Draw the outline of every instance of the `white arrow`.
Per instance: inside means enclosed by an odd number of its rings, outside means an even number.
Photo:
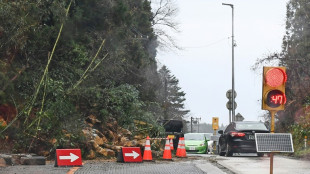
[[[59,159],[62,160],[72,160],[69,162],[73,162],[79,158],[80,157],[72,153],[70,153],[70,156],[59,156]]]
[[[131,152],[133,153],[125,153],[125,156],[131,157],[130,156],[134,158],[135,160],[139,155],[137,152],[133,151]]]

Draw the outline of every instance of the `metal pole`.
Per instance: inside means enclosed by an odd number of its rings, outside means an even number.
[[[235,94],[234,79],[234,7],[235,6],[231,5],[232,11],[232,113],[233,121],[235,121],[235,104],[234,106],[235,100],[235,96],[234,92]]]
[[[229,123],[231,123],[231,111],[229,109]]]
[[[273,134],[274,132],[274,128],[275,130],[274,126],[275,128],[275,113],[278,111],[270,111],[271,117],[271,128],[270,132]],[[273,174],[273,162],[274,154],[272,151],[270,154],[270,174]]]
[[[193,133],[193,128],[192,130],[193,124],[192,126],[193,121],[193,117],[191,117],[191,133]]]
[[[198,134],[199,132],[199,120],[197,118],[198,128]]]
[[[235,93],[234,82],[234,8],[233,4],[230,4],[222,3],[222,5],[227,5],[231,7],[232,9],[232,121],[235,121],[235,104],[234,106],[235,100],[235,96],[234,91]]]

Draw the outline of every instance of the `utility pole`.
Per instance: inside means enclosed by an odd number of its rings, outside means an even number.
[[[198,134],[199,132],[199,121],[201,120],[201,116],[200,118],[197,117],[193,118],[195,117],[191,117],[191,133],[193,133],[193,121],[196,125],[198,122]]]
[[[192,127],[193,121],[193,117],[191,117],[191,133],[193,133]]]

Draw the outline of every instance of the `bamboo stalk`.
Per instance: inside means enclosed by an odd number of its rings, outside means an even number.
[[[61,25],[61,26],[59,30],[58,35],[53,47],[51,54],[48,58],[48,61],[44,71],[44,73],[38,85],[38,87],[37,87],[34,95],[29,106],[29,108],[27,112],[27,117],[24,123],[26,123],[28,120],[30,113],[32,109],[32,107],[37,97],[39,92],[44,79],[45,79],[46,74],[47,74],[50,63],[52,59],[57,45],[61,34],[63,29],[64,23],[64,21]],[[73,0],[71,0],[66,10],[66,17],[68,16],[69,10],[71,6]]]

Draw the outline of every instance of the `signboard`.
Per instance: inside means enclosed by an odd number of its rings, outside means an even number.
[[[142,157],[140,147],[122,147],[123,156],[124,162],[142,162]]]
[[[293,144],[292,139],[292,135],[289,133],[256,133],[255,136],[256,142],[256,146],[257,152],[294,152]]]
[[[175,137],[175,135],[168,135],[169,140],[170,139],[174,139]]]
[[[218,130],[219,129],[218,122],[219,118],[217,117],[212,117],[212,126],[213,130]]]
[[[56,149],[56,162],[55,166],[80,166],[82,165],[81,150],[79,149]]]

